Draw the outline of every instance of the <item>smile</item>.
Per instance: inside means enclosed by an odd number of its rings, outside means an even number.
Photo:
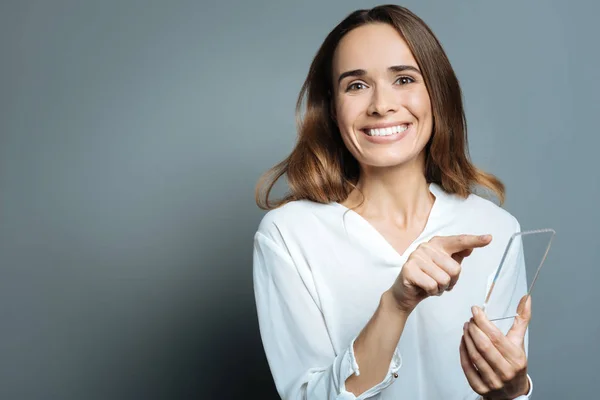
[[[403,124],[401,125],[393,126],[384,128],[374,129],[368,129],[362,130],[369,136],[390,136],[396,134],[401,133],[407,130],[410,124]]]
[[[359,130],[363,133],[366,140],[374,144],[391,144],[400,141],[413,132],[415,128],[412,123],[401,123],[397,125],[387,126],[375,128],[367,128]]]

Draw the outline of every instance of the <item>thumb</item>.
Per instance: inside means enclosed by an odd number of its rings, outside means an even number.
[[[526,295],[521,298],[517,310],[517,315],[511,328],[507,334],[507,338],[513,343],[520,346],[524,343],[524,339],[527,328],[531,318],[531,296]]]

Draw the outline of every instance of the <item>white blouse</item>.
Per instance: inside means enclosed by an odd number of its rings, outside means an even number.
[[[321,204],[305,200],[291,202],[265,214],[254,237],[253,274],[255,295],[261,338],[278,393],[284,399],[343,399],[447,400],[479,399],[478,395],[470,388],[460,364],[459,348],[464,323],[472,317],[471,305],[481,306],[510,236],[520,230],[519,222],[509,213],[491,202],[473,194],[465,199],[446,193],[438,184],[430,184],[429,189],[436,198],[427,223],[421,235],[400,255],[367,220],[339,203]],[[453,291],[423,300],[410,314],[385,379],[358,397],[345,390],[345,380],[360,370],[354,357],[353,342],[376,310],[382,293],[392,285],[409,255],[419,244],[437,236],[464,234],[493,234],[492,242],[486,247],[477,249],[463,261],[461,274]],[[491,316],[514,315],[520,298],[526,293],[525,266],[521,255],[504,266],[486,313]],[[508,332],[513,319],[495,322],[504,333]],[[524,341],[528,349],[528,333]],[[528,399],[531,393],[518,399]]]

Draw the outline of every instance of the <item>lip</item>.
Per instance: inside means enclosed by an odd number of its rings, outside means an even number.
[[[387,136],[371,136],[366,133],[366,129],[374,129],[391,127],[392,126],[403,125],[401,124],[395,123],[393,124],[381,125],[377,125],[378,128],[376,128],[373,126],[366,128],[360,130],[366,139],[368,141],[375,144],[384,144],[391,143],[402,140],[406,136],[411,133],[415,126],[411,123],[408,123],[408,127],[405,131]]]

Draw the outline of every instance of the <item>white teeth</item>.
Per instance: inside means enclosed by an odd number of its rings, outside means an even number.
[[[367,134],[370,136],[388,136],[393,134],[402,132],[408,129],[408,124],[403,124],[405,125],[401,125],[392,127],[377,129],[370,129],[366,130]]]

